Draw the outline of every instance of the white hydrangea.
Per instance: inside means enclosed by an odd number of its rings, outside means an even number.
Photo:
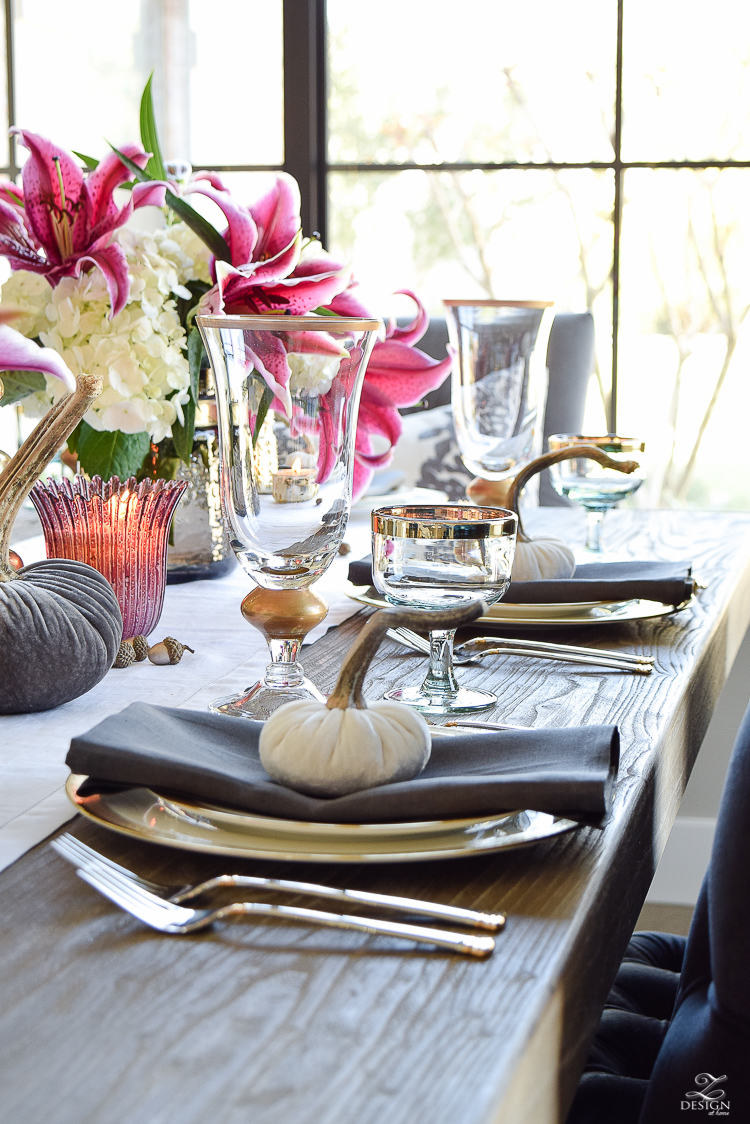
[[[340,359],[334,356],[322,354],[309,354],[290,352],[287,357],[291,373],[289,388],[291,394],[306,397],[313,397],[327,394],[339,369]]]
[[[190,297],[184,283],[192,279],[209,281],[209,251],[182,222],[154,232],[143,232],[124,228],[114,234],[126,253],[132,283],[127,305],[113,320],[109,319],[110,303],[103,275],[97,268],[76,278],[63,278],[53,290],[44,277],[18,270],[2,287],[2,305],[14,304],[26,313],[21,328],[27,336],[38,336],[44,345],[58,350],[74,374],[97,373],[103,376],[104,391],[84,418],[94,429],[130,433],[147,432],[155,443],[170,435],[174,420],[183,421],[182,407],[189,399],[190,376],[185,350],[185,333],[176,312],[175,296]],[[59,380],[47,378],[47,391],[24,401],[25,413],[43,412],[63,393]]]

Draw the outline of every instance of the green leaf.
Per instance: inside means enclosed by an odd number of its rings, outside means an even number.
[[[122,162],[134,175],[136,179],[141,182],[151,182],[155,177],[151,176],[148,172],[142,169],[131,159],[109,142],[107,142]]]
[[[191,295],[189,299],[177,295],[177,311],[181,325],[189,331],[193,325],[192,321],[201,297],[212,287],[210,283],[194,280],[185,283],[185,287],[190,291]]]
[[[184,426],[177,422],[172,424],[172,438],[176,451],[181,459],[188,465],[192,450],[195,426],[195,417],[198,400],[200,372],[204,353],[203,342],[198,329],[194,327],[190,331],[188,337],[188,359],[191,377],[190,396],[189,402],[183,405]]]
[[[337,317],[339,316],[339,314],[327,308],[321,306],[313,310],[312,314],[316,314],[324,316]]]
[[[72,432],[67,439],[67,448],[70,453],[76,454],[81,431],[84,424],[82,420]]]
[[[228,245],[223,237],[210,222],[204,218],[181,197],[167,188],[165,198],[166,204],[201,238],[217,259],[231,263],[231,254]],[[128,157],[114,146],[110,146],[120,159],[140,182],[151,182],[155,177],[142,170]]]
[[[0,406],[11,405],[22,400],[37,391],[46,389],[46,383],[44,375],[40,372],[24,371],[9,371],[0,372],[0,380],[4,389],[0,402]]]
[[[84,164],[89,171],[95,170],[98,166],[99,162],[97,159],[74,150],[73,152]]]
[[[224,238],[211,223],[202,216],[182,198],[168,189],[165,198],[167,205],[201,238],[217,259],[231,263],[231,254],[227,243]]]
[[[123,481],[138,472],[150,447],[150,439],[148,433],[125,434],[119,431],[97,431],[84,421],[81,425],[77,440],[76,452],[82,467],[90,476],[99,475],[105,481],[116,475]]]
[[[167,179],[158,138],[153,107],[152,84],[154,74],[152,70],[143,92],[140,108],[140,123],[141,141],[144,149],[152,154],[146,166],[147,171],[153,179],[162,180]]]
[[[252,441],[253,447],[255,447],[262,426],[266,418],[270,406],[274,396],[273,392],[267,387],[264,390],[257,412],[255,429],[253,433]]]

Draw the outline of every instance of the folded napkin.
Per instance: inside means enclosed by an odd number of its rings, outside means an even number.
[[[600,726],[463,733],[433,739],[431,758],[422,774],[414,780],[379,786],[341,797],[324,799],[307,796],[272,781],[260,763],[258,745],[262,723],[220,715],[135,703],[72,740],[66,762],[73,772],[94,777],[86,791],[95,791],[98,782],[155,788],[159,793],[174,792],[268,816],[315,822],[390,822],[464,817],[527,808],[596,822],[607,812],[619,757],[619,734],[616,726]]]
[[[691,572],[693,564],[685,562],[625,561],[621,562],[590,563],[577,566],[573,577],[566,579],[512,582],[502,600],[511,603],[564,603],[643,598],[678,606],[689,599],[693,591]],[[349,564],[348,576],[353,585],[372,585],[371,555]]]

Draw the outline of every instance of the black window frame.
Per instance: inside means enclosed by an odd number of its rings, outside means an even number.
[[[579,170],[612,171],[614,175],[613,244],[611,277],[612,349],[610,409],[608,421],[611,433],[617,430],[617,415],[620,273],[624,175],[631,169],[679,170],[750,169],[750,160],[702,160],[626,161],[622,159],[623,88],[623,24],[627,0],[617,0],[616,58],[613,157],[607,161],[470,162],[429,164],[409,163],[329,163],[327,147],[327,23],[326,0],[283,0],[284,101],[284,164],[196,164],[196,169],[224,172],[260,172],[287,171],[300,183],[302,227],[306,233],[317,234],[326,247],[328,235],[328,175],[335,172],[378,173],[397,173],[405,170],[440,171],[556,171]],[[4,0],[6,31],[7,105],[9,125],[16,125],[14,34],[14,0]],[[0,172],[15,180],[20,172],[15,137],[10,136],[8,165],[0,168]]]

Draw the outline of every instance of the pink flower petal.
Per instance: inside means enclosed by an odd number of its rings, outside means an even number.
[[[191,178],[191,182],[201,180],[207,181],[215,190],[219,191],[228,192],[227,188],[219,175],[213,172],[205,171],[197,171]]]
[[[291,417],[292,404],[288,384],[291,377],[291,371],[288,364],[286,350],[280,340],[269,332],[254,332],[247,330],[244,334],[245,353],[247,357],[283,406],[287,416]]]
[[[404,328],[399,328],[393,318],[391,318],[386,335],[388,339],[408,345],[414,345],[425,333],[429,325],[429,317],[419,299],[411,290],[399,290],[393,295],[405,295],[411,298],[417,304],[417,314],[411,324]]]
[[[374,476],[374,470],[355,457],[353,476],[353,483],[352,500],[356,501],[366,492]]]
[[[39,371],[61,379],[71,392],[76,386],[75,378],[58,353],[50,348],[42,348],[6,324],[0,324],[0,370],[16,370]]]
[[[329,333],[320,331],[296,331],[285,334],[283,341],[287,351],[291,352],[309,354],[325,354],[341,358],[348,358],[349,354]]]
[[[367,370],[366,382],[378,387],[396,406],[403,407],[414,405],[426,394],[440,386],[449,373],[453,362],[453,349],[449,347],[449,353],[445,360],[440,361],[432,359],[424,353],[401,342],[390,339],[376,342]]]
[[[106,282],[111,304],[110,320],[114,318],[126,305],[130,290],[130,280],[126,256],[121,246],[115,242],[109,245],[100,247],[96,244],[89,253],[81,256],[77,261],[74,276],[79,276],[84,262],[90,262],[99,268],[103,274]]]
[[[251,261],[254,248],[258,239],[258,231],[250,211],[242,205],[235,202],[229,193],[215,189],[211,186],[204,186],[203,180],[198,182],[193,180],[186,190],[186,194],[199,193],[213,200],[222,211],[229,225],[223,235],[229,246],[233,265],[239,266]]]
[[[276,302],[276,307],[283,308],[293,315],[301,315],[318,307],[323,307],[345,288],[348,282],[348,269],[310,277],[298,277],[292,276],[279,281],[275,285],[264,287],[264,296],[271,302]]]
[[[358,317],[371,318],[371,314],[367,308],[361,303],[353,293],[352,290],[359,287],[357,282],[352,282],[347,289],[333,298],[333,299],[326,307],[338,315],[346,317]]]
[[[41,136],[15,127],[10,132],[18,135],[22,144],[30,150],[30,156],[24,165],[22,174],[24,189],[26,223],[44,249],[49,260],[55,264],[60,264],[69,257],[88,246],[90,226],[90,202],[82,171],[72,155]],[[61,179],[64,192],[64,201],[60,184]]]
[[[35,272],[44,272],[49,268],[49,264],[37,251],[28,234],[20,213],[9,203],[0,200],[0,253],[7,258],[13,270],[25,269]]]
[[[255,251],[256,261],[276,257],[293,242],[301,227],[300,218],[300,199],[299,188],[295,180],[289,174],[281,174],[277,176],[274,187],[249,208],[258,231],[258,239]]]
[[[113,199],[113,192],[118,186],[133,179],[133,174],[122,162],[116,153],[112,152],[102,160],[94,171],[90,172],[86,181],[91,207],[90,221],[92,230],[101,226],[97,237],[121,224],[116,221],[120,211]],[[141,168],[145,168],[148,161],[148,156],[139,144],[126,144],[120,150]]]
[[[133,209],[137,209],[144,206],[150,206],[163,207],[165,204],[165,196],[168,185],[165,181],[153,181],[148,183],[139,183],[135,185],[132,191]]]

